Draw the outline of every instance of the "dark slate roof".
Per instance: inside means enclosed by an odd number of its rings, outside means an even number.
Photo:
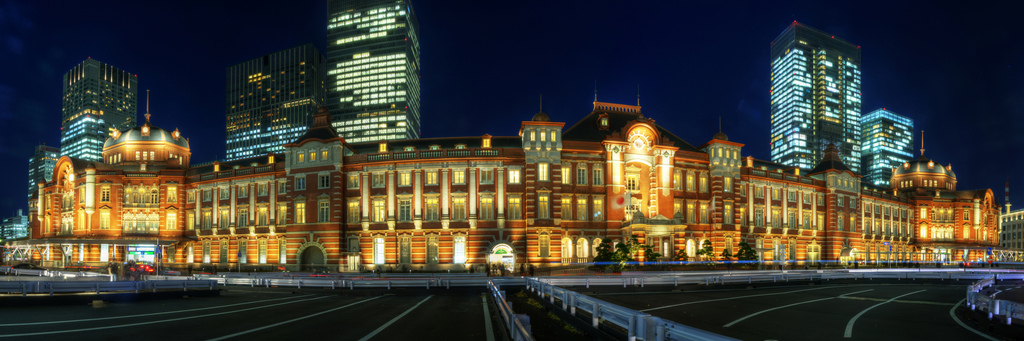
[[[321,107],[315,115],[314,113],[314,124],[307,130],[305,134],[298,138],[293,143],[297,144],[309,139],[317,139],[326,141],[330,139],[339,138],[334,127],[332,127],[331,122],[332,117],[326,107]]]
[[[940,175],[948,175],[955,178],[955,174],[951,171],[947,171],[946,167],[941,165],[936,161],[933,168],[929,169],[928,164],[931,160],[922,155],[918,158],[912,161],[908,162],[909,166],[909,169],[904,168],[902,164],[897,167],[895,175],[900,175],[910,173],[928,173]]]
[[[401,151],[410,146],[414,147],[417,150],[429,150],[431,145],[439,145],[441,149],[454,149],[457,144],[464,144],[468,148],[481,148],[482,144],[483,136],[471,136],[467,137],[451,137],[397,140],[392,140],[388,141],[388,147],[389,151]],[[517,136],[511,136],[507,137],[491,137],[491,148],[507,148],[522,149],[522,139]],[[379,142],[367,142],[363,143],[347,144],[353,151],[360,154],[371,154],[378,153],[379,147]]]
[[[268,160],[267,155],[263,155],[261,156],[257,156],[229,161],[219,161],[221,171],[232,169],[236,166],[239,166],[240,168],[249,167],[254,163],[261,165],[265,165]],[[213,173],[214,171],[214,162],[207,162],[209,163],[202,164],[188,168],[186,172],[186,176]],[[280,163],[285,161],[285,154],[274,154],[275,163]]]
[[[753,164],[753,168],[758,169],[762,169],[763,166],[767,170],[772,171],[780,169],[785,170],[794,168],[793,166],[772,162],[764,160],[754,159],[752,163]]]
[[[826,170],[848,171],[852,172],[842,161],[839,155],[839,150],[835,145],[830,143],[826,149],[822,161],[819,162],[817,166],[810,170],[807,174],[813,174],[828,171]]]
[[[633,113],[617,111],[612,109],[603,109],[594,107],[596,109],[569,128],[564,131],[562,135],[563,140],[570,140],[599,142],[604,140],[606,136],[614,132],[620,131],[631,121],[644,117],[640,112]],[[654,124],[660,135],[664,138],[674,143],[681,151],[702,152],[684,140],[680,138],[658,124]],[[598,120],[601,114],[607,114],[609,119],[608,130],[603,130],[599,128]]]

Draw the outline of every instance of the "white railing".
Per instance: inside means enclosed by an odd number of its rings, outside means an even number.
[[[968,286],[966,293],[966,298],[965,303],[970,310],[980,310],[987,313],[987,317],[992,320],[1000,316],[1000,320],[1005,319],[1006,325],[1011,325],[1014,320],[1020,321],[1024,320],[1024,303],[1022,303],[1006,300],[998,300],[984,293],[984,289],[995,285],[998,280],[1019,280],[1024,279],[1024,274],[1009,274],[998,273],[989,276]]]
[[[109,281],[113,281],[114,277],[112,275],[83,271],[69,271],[47,270],[25,269],[18,269],[7,266],[0,266],[0,274],[11,276],[25,276],[48,277],[68,279],[69,278],[105,278]]]
[[[530,278],[526,280],[527,288],[543,298],[547,298],[551,304],[557,306],[556,299],[560,302],[561,309],[576,317],[578,310],[590,315],[593,329],[600,328],[600,321],[603,320],[625,330],[627,339],[632,340],[640,339],[661,341],[666,340],[736,340],[731,338],[663,319],[635,310],[616,305],[547,283],[547,279]]]
[[[514,341],[532,341],[534,339],[530,333],[517,317],[516,319],[514,312],[507,302],[505,291],[500,290],[499,286],[492,281],[488,281],[488,287],[492,297],[499,310],[500,316],[508,333],[510,339]]]
[[[203,289],[212,290],[217,287],[217,282],[209,280],[161,280],[159,281],[71,281],[67,282],[49,281],[16,281],[0,282],[0,292],[7,293],[19,293],[23,296],[30,294],[48,294],[52,296],[55,293],[92,293],[99,294],[105,292],[131,292],[138,293],[142,291],[150,291],[155,292],[159,289],[180,289],[185,292],[191,289]]]

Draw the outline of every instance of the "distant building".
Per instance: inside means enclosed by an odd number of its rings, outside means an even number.
[[[406,0],[389,1],[375,0],[329,0],[328,5],[327,42],[327,105],[334,117],[333,124],[339,134],[351,143],[420,138],[420,52],[417,21],[410,3]]]
[[[36,147],[33,155],[29,160],[28,198],[31,199],[32,195],[39,190],[38,184],[42,182],[47,182],[51,181],[52,172],[58,158],[60,150],[58,148],[42,145]]]
[[[137,103],[137,76],[93,59],[87,59],[67,72],[63,78],[63,97],[61,139],[61,154],[85,160],[100,161],[104,141],[113,130],[126,130],[136,125]]]
[[[229,67],[227,73],[226,159],[231,160],[284,151],[283,145],[292,141],[303,134],[317,109],[324,104],[324,76],[325,58],[311,43],[273,53]]]
[[[0,240],[17,239],[27,237],[29,230],[28,216],[24,215],[22,210],[19,209],[16,216],[7,218],[5,218],[0,226]]]
[[[874,111],[862,117],[861,122],[862,132],[862,166],[864,170],[865,182],[882,187],[888,187],[890,178],[893,172],[893,168],[899,166],[913,158],[912,142],[913,132],[913,120],[909,118],[887,110],[883,108]]]
[[[771,160],[776,163],[809,169],[825,156],[822,152],[828,144],[833,143],[838,147],[842,160],[854,173],[861,174],[861,58],[860,47],[835,36],[804,25],[795,21],[771,43],[771,108],[772,120],[771,143]]]
[[[1009,186],[1007,181],[1005,192],[1006,190],[1004,205],[1004,209],[1000,218],[1000,246],[1013,249],[1024,249],[1024,209],[1020,209],[1011,211],[1011,204],[1009,198]],[[1021,261],[1021,259],[1014,259],[1017,261]]]

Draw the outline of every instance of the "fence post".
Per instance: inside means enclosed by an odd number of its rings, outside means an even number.
[[[623,288],[626,288],[626,280],[624,279],[622,279]]]
[[[96,294],[99,295],[100,293],[99,283],[96,283],[95,286]]]
[[[594,300],[593,304],[592,317],[592,327],[597,328],[598,328],[599,324],[599,313],[600,305],[597,300]]]
[[[299,280],[298,285],[298,289],[301,289],[302,287],[302,280]]]
[[[586,288],[590,288],[589,282],[589,278],[586,278],[585,280],[586,284]]]
[[[655,340],[658,341],[664,341],[666,337],[665,327],[662,323],[656,326],[656,328],[655,333],[656,331]]]
[[[627,330],[627,341],[636,341],[636,335],[637,323],[638,315],[634,315],[629,318]]]
[[[549,300],[552,305],[555,303],[554,286],[549,286]]]
[[[674,277],[674,286],[678,286],[678,277]]]
[[[570,295],[570,313],[574,318],[576,315],[576,306],[578,302],[578,294],[574,293],[573,295]]]
[[[643,288],[644,286],[644,279],[642,276],[640,279],[640,287]]]
[[[392,284],[390,280],[388,280],[387,283],[387,289],[390,290],[391,290],[391,288]]]

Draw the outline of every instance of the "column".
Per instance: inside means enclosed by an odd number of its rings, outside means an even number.
[[[504,228],[505,220],[504,210],[505,200],[504,202],[505,195],[505,191],[504,176],[505,168],[500,168],[495,171],[496,175],[495,184],[496,191],[497,211],[496,217],[497,221],[497,228]]]
[[[194,192],[193,197],[195,200],[194,216],[192,228],[196,230],[202,229],[201,228],[202,215],[201,217],[202,189],[196,189],[192,191]]]
[[[803,220],[803,199],[804,195],[807,195],[802,191],[798,192],[797,193],[797,209],[798,213],[796,225],[801,228],[808,228],[805,226],[799,226],[802,224]]]
[[[246,219],[245,224],[246,226],[250,226],[250,222],[255,222],[256,210],[255,205],[258,194],[256,184],[254,183],[247,184],[249,196],[249,205],[248,216],[242,219]]]
[[[389,230],[394,230],[396,222],[395,207],[395,178],[398,172],[396,171],[387,171],[386,175],[387,179],[387,223]]]
[[[825,229],[822,227],[817,226],[817,200],[817,196],[822,194],[814,193],[811,197],[812,216],[810,220],[812,222],[812,226],[814,226],[819,229]]]
[[[230,199],[230,212],[229,210],[230,223],[229,227],[233,227],[238,226],[237,222],[238,220],[236,216],[237,208],[237,204],[236,200],[237,194],[237,186],[231,183],[228,188]]]
[[[477,178],[478,168],[474,167],[467,171],[469,179],[468,188],[469,186],[469,198],[468,202],[469,208],[469,217],[468,217],[471,229],[475,229],[477,221],[477,201],[476,194],[478,189],[476,188],[477,184]]]
[[[783,192],[781,197],[782,199],[782,224],[784,228],[789,226],[788,215],[788,191],[789,193],[788,186],[783,188],[779,190]]]
[[[413,180],[413,188],[414,194],[412,199],[414,223],[415,229],[421,229],[423,220],[422,209],[423,196],[422,195],[422,182],[421,177],[424,173],[420,170],[413,170],[411,175]]]
[[[443,229],[447,229],[450,223],[449,208],[450,194],[449,169],[445,168],[446,169],[441,169],[441,199],[440,197],[441,205],[441,220]]]
[[[217,228],[221,228],[219,220],[219,203],[220,197],[219,193],[221,190],[220,186],[215,188],[211,189],[212,193],[211,192],[213,204],[212,219],[212,224]],[[213,228],[213,226],[210,227]]]
[[[273,222],[272,227],[278,224],[276,216],[277,204],[276,206],[277,184],[277,180],[273,180],[268,182],[269,198],[269,208],[268,206],[269,214],[269,220]]]
[[[746,198],[748,219],[747,220],[749,227],[754,221],[754,202],[755,196],[754,198],[755,187],[753,183],[748,183],[747,189],[748,193]]]
[[[363,231],[367,231],[369,227],[369,219],[370,209],[371,205],[369,196],[371,183],[370,181],[372,177],[370,173],[360,172],[360,174],[362,185],[360,187],[362,206],[362,214],[361,223]]]
[[[766,208],[764,213],[765,215],[765,223],[766,227],[768,227],[770,232],[772,220],[771,221],[772,215],[772,191],[771,193],[772,187],[770,186],[765,186],[765,200],[766,204],[765,205]]]

